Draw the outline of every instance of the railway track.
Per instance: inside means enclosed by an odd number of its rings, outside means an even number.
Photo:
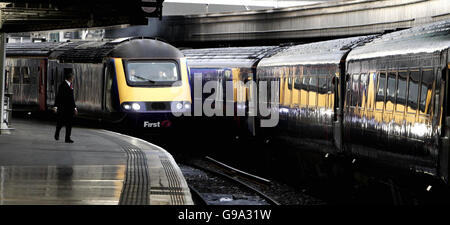
[[[212,158],[207,157],[203,160],[197,161],[181,165],[181,169],[185,171],[185,175],[188,181],[193,196],[197,204],[202,205],[221,205],[238,204],[249,205],[280,205],[280,203],[262,191],[257,187],[270,185],[271,181],[231,167]],[[198,181],[193,181],[190,177],[196,177]]]

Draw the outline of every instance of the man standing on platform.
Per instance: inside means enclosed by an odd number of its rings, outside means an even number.
[[[78,113],[75,103],[73,87],[73,83],[74,77],[73,73],[69,73],[64,75],[65,82],[64,80],[59,86],[57,95],[55,101],[55,109],[57,113],[57,122],[56,131],[54,136],[55,140],[59,140],[59,135],[61,129],[64,125],[66,130],[65,139],[65,143],[73,143],[74,141],[70,139],[71,133],[73,117]]]

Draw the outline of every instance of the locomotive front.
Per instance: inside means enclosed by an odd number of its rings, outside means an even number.
[[[116,108],[112,103],[110,107],[115,108],[124,115],[126,124],[136,129],[146,129],[168,127],[176,126],[179,115],[188,115],[191,109],[191,100],[186,63],[184,56],[178,49],[166,43],[160,41],[148,39],[136,39],[122,44],[115,48],[110,54],[110,61],[106,69],[111,75],[109,80],[106,84],[106,95],[109,95],[106,102],[116,103]]]

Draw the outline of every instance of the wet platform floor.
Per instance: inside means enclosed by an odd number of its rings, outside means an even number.
[[[146,204],[158,205],[181,204],[192,204],[192,200],[186,183],[178,167],[170,154],[160,148],[142,140],[99,129],[79,128],[75,127],[72,132],[72,139],[76,142],[72,144],[64,142],[64,127],[59,141],[54,140],[53,135],[55,128],[53,124],[49,123],[23,119],[17,119],[13,121],[14,130],[8,135],[0,135],[0,204],[48,204],[67,205],[80,204],[84,205],[121,204],[141,205]]]

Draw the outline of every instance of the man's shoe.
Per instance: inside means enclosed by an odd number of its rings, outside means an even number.
[[[59,135],[55,134],[54,136],[55,140],[59,140]]]
[[[70,140],[65,140],[65,143],[74,143],[74,141],[69,139]]]

